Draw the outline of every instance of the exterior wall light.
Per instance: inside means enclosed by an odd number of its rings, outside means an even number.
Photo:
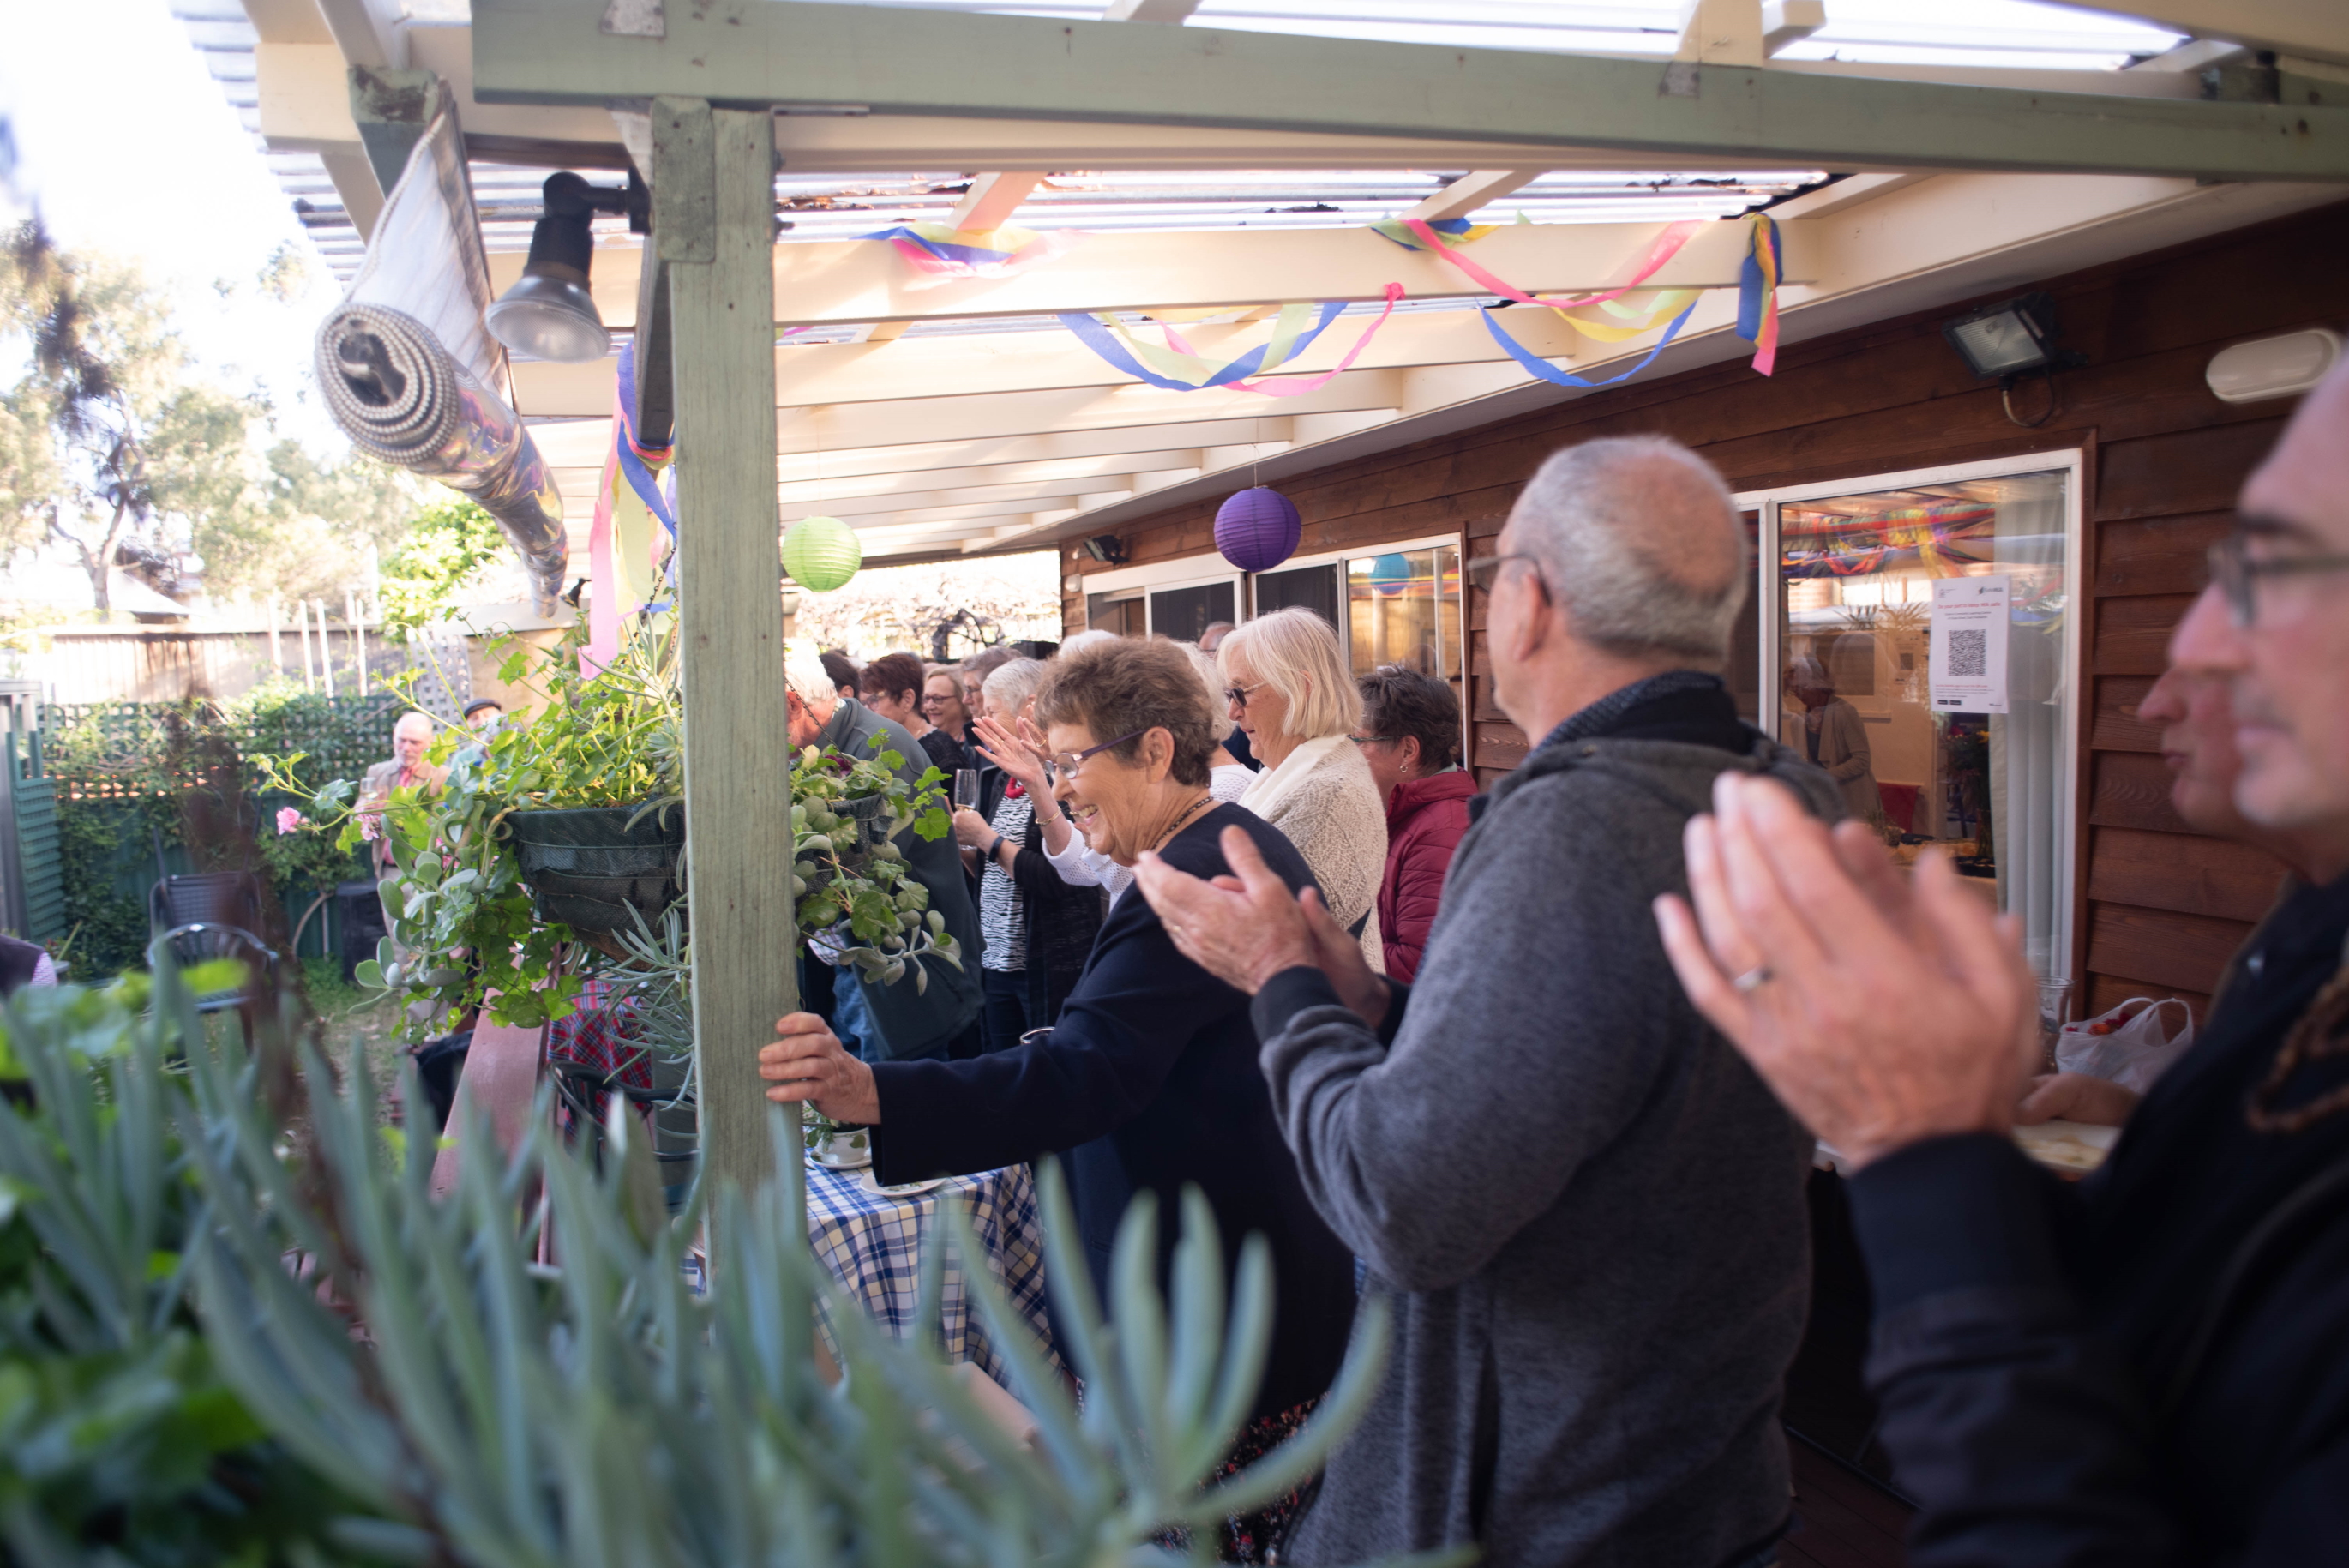
[[[2036,292],[1982,307],[1942,324],[1941,334],[1977,377],[2000,380],[2002,406],[2011,423],[2034,428],[2051,418],[2058,407],[2053,386],[2053,371],[2084,363],[2082,355],[2056,347],[2057,329],[2053,298],[2044,292]],[[2036,373],[2049,381],[2048,407],[2038,418],[2027,420],[2016,417],[2011,395],[2022,377]]]
[[[542,361],[579,362],[599,359],[609,352],[611,339],[588,289],[594,246],[591,224],[597,211],[630,214],[633,223],[640,215],[642,188],[633,178],[628,189],[602,189],[566,170],[551,175],[543,184],[543,214],[535,223],[523,276],[486,310],[484,319],[489,332],[511,351]]]
[[[2215,397],[2228,403],[2246,403],[2302,393],[2314,387],[2341,359],[2343,341],[2338,333],[2319,327],[2231,346],[2216,355],[2206,368],[2206,381]]]

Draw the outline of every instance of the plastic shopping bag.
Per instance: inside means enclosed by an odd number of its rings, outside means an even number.
[[[2058,1070],[2105,1078],[2143,1095],[2160,1074],[2192,1045],[2194,1022],[2186,1003],[2176,997],[2156,1000],[2135,996],[2095,1018],[2063,1026],[2054,1054]],[[2174,1020],[2176,1033],[2167,1032]]]

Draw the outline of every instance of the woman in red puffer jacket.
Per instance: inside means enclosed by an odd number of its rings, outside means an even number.
[[[1413,979],[1438,911],[1444,878],[1457,845],[1469,826],[1468,799],[1478,791],[1472,775],[1456,766],[1462,733],[1460,703],[1447,682],[1395,665],[1386,665],[1360,679],[1365,711],[1356,738],[1386,805],[1388,853],[1376,904],[1387,976],[1406,983]]]

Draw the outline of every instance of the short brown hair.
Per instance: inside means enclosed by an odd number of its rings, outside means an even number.
[[[917,702],[923,695],[926,678],[922,662],[912,653],[894,652],[878,656],[864,666],[858,684],[860,692],[866,696],[880,696],[895,701],[901,693],[910,692]]]
[[[1179,783],[1203,786],[1208,783],[1210,758],[1217,744],[1207,694],[1187,656],[1169,640],[1123,639],[1087,647],[1050,662],[1050,673],[1035,698],[1039,725],[1079,724],[1092,732],[1097,742],[1157,728],[1166,729],[1174,743],[1170,774]],[[1131,763],[1138,752],[1140,735],[1112,748],[1123,759]]]
[[[1360,678],[1364,711],[1362,728],[1381,738],[1414,738],[1419,743],[1421,766],[1430,772],[1449,769],[1456,758],[1461,742],[1461,710],[1457,696],[1444,680],[1391,664]]]

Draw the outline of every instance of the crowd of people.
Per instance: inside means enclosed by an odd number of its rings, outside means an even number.
[[[1235,1461],[1292,1431],[1331,1382],[1363,1292],[1391,1302],[1395,1343],[1371,1408],[1309,1489],[1228,1525],[1225,1560],[1340,1563],[1473,1543],[1492,1564],[1761,1565],[1777,1562],[1791,1508],[1781,1397],[1808,1314],[1810,1224],[1804,1191],[1820,1140],[1840,1150],[1877,1313],[1870,1376],[1900,1484],[1919,1502],[1914,1563],[2304,1563],[2340,1556],[2349,1519],[2349,370],[2314,391],[2258,474],[2142,717],[2159,725],[2188,821],[2275,851],[2296,878],[2231,970],[2196,1045],[2146,1096],[2036,1072],[2036,991],[2014,938],[1935,856],[1904,874],[1887,855],[1865,748],[1823,677],[1798,683],[1815,722],[1789,747],[1744,723],[1721,676],[1754,571],[1734,503],[1707,463],[1664,438],[1602,438],[1555,454],[1523,488],[1493,553],[1468,563],[1484,600],[1490,699],[1535,741],[1518,767],[1482,787],[1464,767],[1461,698],[1446,681],[1399,667],[1354,676],[1333,627],[1299,608],[1216,629],[1197,645],[1086,633],[1041,660],[992,653],[947,668],[894,653],[858,669],[790,665],[793,745],[874,743],[982,782],[917,872],[975,963],[892,991],[841,977],[833,1006],[782,1019],[759,1068],[770,1097],[871,1129],[876,1179],[890,1183],[1060,1156],[1098,1284],[1129,1202],[1203,1192],[1232,1256],[1251,1233],[1269,1245],[1278,1300],[1264,1386]],[[2055,1114],[2127,1126],[2104,1171],[2070,1187],[2029,1164],[2008,1132]]]

